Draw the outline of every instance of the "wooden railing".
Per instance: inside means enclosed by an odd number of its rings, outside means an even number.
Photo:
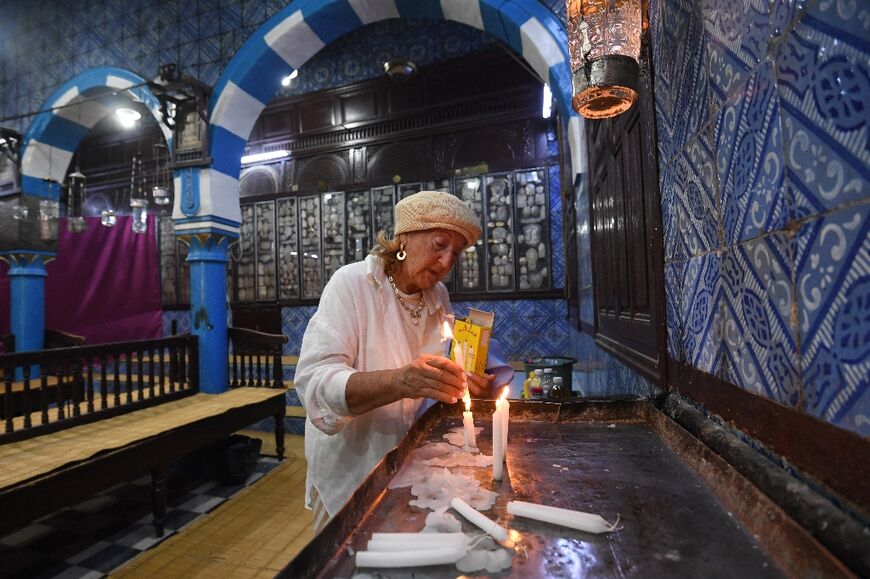
[[[230,388],[244,386],[276,388],[283,388],[282,346],[288,341],[287,336],[280,334],[271,334],[248,329],[231,327],[227,329],[231,352],[230,379]]]
[[[1,399],[6,434],[0,434],[0,443],[17,440],[154,405],[164,401],[193,394],[198,391],[198,341],[195,336],[183,335],[166,338],[15,353],[0,354],[0,367],[3,371]]]

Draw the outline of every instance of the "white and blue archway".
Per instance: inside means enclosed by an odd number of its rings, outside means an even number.
[[[60,184],[64,181],[73,156],[83,138],[105,117],[113,112],[100,98],[106,94],[122,94],[125,98],[144,103],[157,120],[167,142],[171,142],[171,130],[164,124],[159,102],[148,88],[144,79],[126,70],[110,67],[100,67],[80,73],[63,84],[43,102],[40,113],[35,117],[22,141],[20,177],[20,187],[23,195],[57,201],[60,194]],[[44,344],[44,286],[46,274],[45,264],[55,256],[53,252],[22,247],[0,253],[0,259],[9,263],[10,291],[10,328],[16,339],[16,349],[21,351],[40,350]]]
[[[24,194],[47,198],[57,198],[60,189],[54,184],[63,182],[73,155],[82,139],[104,118],[113,112],[99,97],[114,93],[144,104],[157,120],[167,142],[171,145],[171,131],[164,123],[159,101],[148,88],[145,79],[129,71],[113,67],[98,67],[80,73],[63,84],[46,99],[41,107],[42,112],[35,117],[22,141],[21,166],[21,189]]]
[[[582,119],[571,108],[571,79],[566,31],[556,16],[537,0],[299,0],[291,3],[262,25],[242,47],[220,77],[210,100],[209,127],[211,167],[200,173],[198,192],[200,211],[196,218],[175,212],[178,230],[203,231],[205,227],[223,231],[240,221],[238,180],[243,152],[252,129],[262,111],[280,88],[280,79],[307,62],[313,55],[339,37],[365,25],[391,18],[426,18],[452,21],[471,26],[496,37],[528,63],[541,79],[548,83],[559,107],[568,138],[574,175],[585,171],[585,155]]]
[[[316,53],[341,36],[372,23],[393,18],[427,18],[461,23],[495,36],[530,65],[542,80],[548,83],[559,107],[569,142],[574,174],[586,171],[582,121],[571,107],[571,79],[566,31],[559,20],[537,0],[300,0],[292,2],[259,27],[233,58],[217,82],[209,103],[209,151],[212,165],[201,169],[183,169],[175,174],[176,203],[173,216],[177,234],[190,242],[192,331],[200,337],[200,384],[203,391],[216,392],[227,388],[226,366],[227,352],[225,319],[227,314],[225,268],[227,244],[238,235],[240,218],[239,181],[241,158],[252,129],[264,108],[280,89],[280,79],[304,64]]]

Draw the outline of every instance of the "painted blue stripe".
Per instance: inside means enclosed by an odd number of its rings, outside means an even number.
[[[497,3],[492,0],[481,0],[480,5],[481,15],[485,31],[490,34],[503,41],[507,41],[506,34],[499,9],[499,7],[504,3],[500,0]]]
[[[62,117],[54,115],[50,122],[46,126],[42,136],[41,142],[67,151],[74,152],[83,138],[90,132],[91,128],[79,124]]]
[[[209,221],[233,227],[237,227],[241,223],[232,220],[217,216],[212,216],[204,215],[206,216],[186,217],[188,218],[172,219],[175,224],[195,223]]]
[[[235,179],[239,179],[241,160],[246,144],[246,140],[241,138],[218,126],[212,126],[212,141],[213,145],[212,150],[212,168]]]
[[[427,18],[444,21],[445,17],[439,1],[435,0],[395,0],[396,7],[401,17],[416,18]]]
[[[256,63],[250,67],[243,75],[238,78],[237,83],[243,90],[265,105],[269,103],[278,92],[281,86],[281,79],[292,70],[277,53],[263,43],[264,49],[260,54]]]
[[[23,193],[30,196],[48,199],[59,199],[59,188],[56,184],[52,184],[39,177],[34,177],[26,175],[21,175],[21,188]]]
[[[500,9],[504,33],[503,41],[515,51],[518,55],[522,56],[522,43],[520,31],[520,26],[529,19],[530,15],[514,3],[508,3],[502,5]]]
[[[362,22],[346,0],[338,0],[329,2],[321,2],[311,9],[303,9],[303,15],[306,23],[325,44],[329,44],[337,38],[362,26]]]

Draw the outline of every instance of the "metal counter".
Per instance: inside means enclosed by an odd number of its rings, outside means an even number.
[[[781,577],[792,562],[759,543],[718,498],[707,465],[716,465],[708,450],[647,402],[628,401],[549,403],[512,401],[509,445],[503,482],[492,481],[492,468],[452,467],[451,472],[473,473],[482,487],[498,492],[497,502],[484,514],[519,534],[525,552],[514,557],[512,567],[493,576],[511,577]],[[443,441],[442,434],[462,424],[459,408],[437,405],[424,415],[399,446],[384,459],[337,516],[281,574],[288,577],[352,577],[357,573],[394,578],[450,578],[462,575],[453,564],[405,569],[355,569],[353,553],[364,549],[373,532],[417,532],[423,528],[428,510],[410,506],[410,488],[387,489],[387,485],[412,450],[428,442]],[[612,523],[619,514],[622,530],[596,535],[509,515],[505,504],[514,499],[600,514]],[[475,423],[484,429],[477,442],[482,453],[491,454],[491,401],[474,401]],[[802,543],[798,551],[823,560],[807,568],[823,572],[839,569]],[[467,534],[480,531],[454,512]],[[739,499],[756,504],[760,499],[748,490]],[[717,475],[724,485],[732,485],[734,479]],[[771,532],[782,534],[780,522]],[[727,470],[727,466],[717,465],[716,472]],[[786,524],[786,534],[796,532]]]

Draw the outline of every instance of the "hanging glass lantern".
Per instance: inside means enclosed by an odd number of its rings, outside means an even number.
[[[83,232],[86,228],[87,224],[82,212],[82,208],[84,199],[86,178],[76,166],[76,170],[68,176],[68,215],[67,226],[69,231],[75,233]]]
[[[40,238],[45,241],[57,240],[58,234],[59,201],[51,199],[44,199],[39,201],[39,222]]]
[[[130,193],[130,202],[132,213],[132,231],[135,233],[145,233],[147,230],[147,200],[145,196],[145,181],[142,163],[142,156],[141,152],[137,152],[134,156],[132,161]]]
[[[156,143],[153,147],[155,163],[155,178],[152,193],[154,203],[159,206],[165,206],[172,202],[170,195],[169,186],[169,167],[168,150],[165,144],[160,143]]]
[[[595,119],[613,117],[629,109],[637,98],[642,19],[641,0],[568,0],[567,6],[569,51],[571,64],[573,91],[573,108],[584,117]]]
[[[117,215],[113,209],[105,209],[101,211],[101,225],[108,227],[114,227],[117,222]]]

